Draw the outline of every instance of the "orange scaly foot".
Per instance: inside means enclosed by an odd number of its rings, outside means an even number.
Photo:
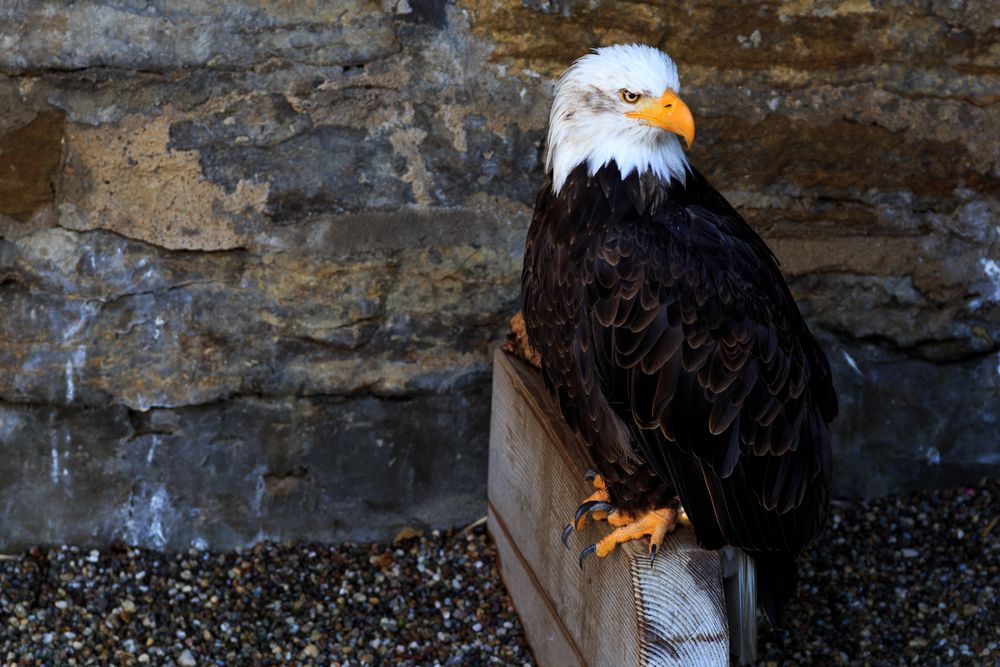
[[[579,562],[582,569],[584,559],[593,552],[601,559],[613,551],[617,545],[647,536],[650,538],[649,553],[652,561],[661,546],[665,536],[679,525],[689,525],[686,514],[680,504],[679,498],[675,498],[667,507],[657,508],[638,516],[619,511],[612,503],[605,483],[601,476],[589,470],[585,477],[592,481],[595,490],[578,508],[573,522],[566,525],[562,535],[563,544],[569,548],[568,539],[573,530],[580,531],[584,528],[587,516],[595,520],[605,520],[616,529],[596,543],[589,546],[580,554]]]
[[[519,311],[511,317],[510,324],[511,333],[508,333],[507,340],[502,347],[503,350],[511,353],[519,357],[539,369],[541,362],[540,356],[536,350],[530,345],[527,334],[523,313]]]
[[[651,510],[634,521],[626,522],[633,518],[626,515],[616,516],[618,512],[612,512],[608,519],[609,523],[620,526],[596,543],[589,546],[580,554],[579,563],[582,569],[584,559],[592,553],[596,553],[598,558],[602,558],[613,552],[617,545],[646,536],[650,537],[649,544],[649,554],[652,562],[666,535],[675,529],[678,523],[678,510],[672,507]]]

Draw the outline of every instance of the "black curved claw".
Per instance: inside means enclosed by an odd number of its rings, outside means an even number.
[[[652,565],[656,556],[658,548],[656,544],[650,544],[650,565]]]
[[[596,471],[589,469],[584,473],[584,479],[589,482],[593,482],[593,480],[599,475]]]
[[[611,512],[616,508],[611,504],[604,501],[588,501],[579,506],[575,514],[574,521],[574,525],[578,525],[580,520],[583,515],[596,511],[604,511]]]
[[[579,566],[582,571],[583,568],[584,559],[589,555],[596,552],[597,546],[596,544],[591,544],[582,551],[579,557]]]
[[[590,509],[600,501],[589,501],[581,504],[576,511],[574,518],[574,525],[579,525],[580,520],[585,514],[589,513]]]
[[[571,523],[566,525],[562,532],[562,542],[566,548],[569,548],[568,540],[570,536],[574,529],[574,524]]]
[[[612,504],[605,501],[599,501],[591,507],[589,511],[591,513],[600,511],[611,512],[617,508]]]

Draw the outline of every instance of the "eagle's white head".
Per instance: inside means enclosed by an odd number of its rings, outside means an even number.
[[[694,137],[694,123],[690,110],[678,96],[680,85],[675,64],[666,54],[652,47],[633,44],[599,48],[575,61],[562,75],[556,85],[549,121],[546,162],[546,170],[552,173],[554,192],[559,193],[571,171],[585,161],[591,175],[614,159],[623,177],[636,170],[640,173],[650,171],[667,180],[673,178],[683,183],[689,164],[679,137],[690,145]]]

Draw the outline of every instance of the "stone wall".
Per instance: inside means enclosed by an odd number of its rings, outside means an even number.
[[[699,129],[693,160],[771,243],[835,367],[843,408],[836,430],[840,494],[879,494],[917,485],[952,483],[1000,472],[1000,355],[1000,8],[984,3],[878,1],[733,3],[401,1],[59,2],[0,2],[0,547],[15,548],[37,542],[103,543],[115,538],[155,547],[244,545],[259,539],[382,539],[405,525],[454,525],[484,514],[490,356],[516,304],[523,239],[540,173],[544,127],[554,76],[589,47],[626,40],[658,44],[675,57]]]

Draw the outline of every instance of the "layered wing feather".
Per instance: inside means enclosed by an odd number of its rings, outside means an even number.
[[[597,456],[615,465],[616,481],[632,505],[658,484],[679,492],[702,543],[712,549],[728,543],[759,552],[795,553],[821,527],[828,504],[831,462],[826,424],[838,411],[827,362],[805,324],[766,245],[716,191],[693,171],[685,187],[669,186],[633,174],[623,179],[613,164],[590,176],[578,168],[556,198],[542,189],[526,248],[523,302],[530,338],[541,354],[545,377],[559,398],[564,415],[591,444]]]
[[[608,192],[610,219],[593,238],[582,265],[592,338],[604,353],[596,358],[596,371],[609,402],[627,422],[638,427],[640,454],[665,478],[674,482],[696,527],[715,523],[704,531],[703,542],[733,544],[751,549],[796,552],[823,522],[830,482],[830,451],[826,425],[837,409],[826,360],[804,323],[769,250],[743,220],[695,174],[683,197],[665,199],[643,212],[634,192],[619,202]]]

